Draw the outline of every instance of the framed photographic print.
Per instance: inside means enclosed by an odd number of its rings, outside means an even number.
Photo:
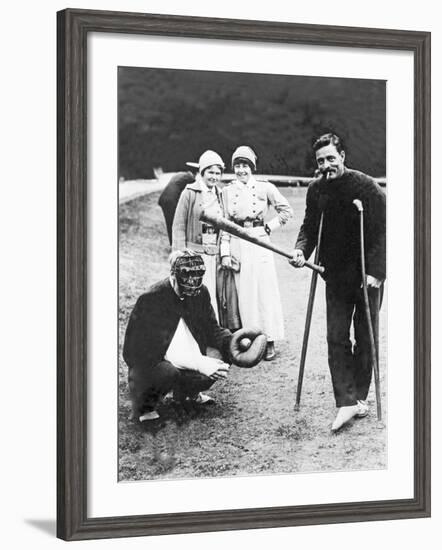
[[[429,516],[430,509],[430,34],[425,32],[292,24],[68,9],[58,13],[58,537],[69,540],[287,526]]]

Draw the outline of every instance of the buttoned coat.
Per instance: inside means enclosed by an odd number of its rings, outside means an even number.
[[[172,241],[172,226],[174,217],[179,199],[186,185],[195,181],[194,175],[190,172],[179,172],[173,175],[168,183],[160,195],[158,203],[162,210],[164,215],[170,244]]]
[[[239,272],[235,272],[234,276],[238,295],[239,313],[243,326],[255,326],[264,331],[270,340],[281,340],[284,336],[284,323],[275,265],[272,252],[256,245],[223,232],[221,238],[221,256],[233,256],[240,264]],[[246,184],[236,180],[223,189],[223,201],[226,214],[233,222],[255,221],[258,225],[247,229],[255,236],[266,242],[270,239],[264,228],[265,221],[271,230],[285,224],[292,214],[292,210],[287,200],[271,182],[258,180],[252,176]],[[271,219],[267,219],[270,206],[274,208],[276,215]]]
[[[203,223],[200,219],[201,212],[203,211],[203,192],[201,183],[198,179],[193,183],[187,185],[180,197],[174,219],[172,231],[172,250],[182,250],[188,247],[196,252],[204,253],[205,249],[202,243],[202,237]],[[222,210],[222,198],[219,189],[215,185],[215,192],[220,203],[220,207]]]

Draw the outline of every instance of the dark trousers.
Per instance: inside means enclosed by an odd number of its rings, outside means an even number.
[[[368,394],[372,375],[372,368],[371,349],[362,287],[343,292],[328,284],[326,284],[328,360],[337,407],[353,405],[359,400],[365,400]],[[379,313],[383,295],[383,285],[378,289],[368,287],[369,302],[376,349],[378,351]],[[354,346],[350,339],[350,331],[353,320]]]
[[[197,396],[200,391],[204,391],[211,387],[214,381],[208,377],[196,371],[178,369],[168,361],[164,360],[149,369],[135,368],[129,368],[129,386],[132,402],[133,413],[136,417],[155,409],[160,401],[169,391],[173,390],[175,399],[179,400],[183,400],[187,397],[193,398]]]
[[[173,223],[175,212],[175,210],[171,211],[170,208],[165,208],[161,207],[162,209],[165,220],[166,227],[169,241],[169,244],[172,245],[172,231]]]

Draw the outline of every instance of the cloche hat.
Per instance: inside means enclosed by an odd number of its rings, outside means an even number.
[[[246,146],[239,146],[235,151],[232,156],[232,167],[237,159],[243,159],[250,162],[256,171],[256,163],[257,157],[254,151],[250,147]]]
[[[213,165],[219,165],[224,171],[225,165],[222,159],[219,154],[211,150],[206,150],[200,157],[198,163],[190,162],[185,163],[189,166],[197,167],[201,173],[207,168]]]

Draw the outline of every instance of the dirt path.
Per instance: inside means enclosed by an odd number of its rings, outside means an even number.
[[[275,257],[279,279],[285,319],[286,340],[277,345],[278,359],[247,370],[232,367],[228,381],[215,384],[211,392],[217,403],[211,407],[177,410],[167,401],[159,410],[161,419],[146,426],[128,420],[127,368],[120,356],[120,380],[120,480],[207,477],[258,474],[378,469],[386,467],[386,405],[385,401],[386,307],[381,312],[380,364],[384,411],[384,423],[376,420],[374,389],[369,393],[370,415],[364,419],[356,420],[336,435],[329,432],[335,409],[328,366],[325,336],[325,303],[323,281],[319,281],[310,338],[300,411],[295,413],[293,409],[311,271],[306,269],[294,270],[283,257]],[[138,296],[153,282],[168,274],[167,258],[169,250],[162,214],[156,203],[158,196],[153,194],[120,206],[120,347],[129,314]],[[305,209],[305,188],[284,188],[283,192],[293,207],[295,216],[286,227],[272,236],[273,242],[285,248],[292,249]]]

